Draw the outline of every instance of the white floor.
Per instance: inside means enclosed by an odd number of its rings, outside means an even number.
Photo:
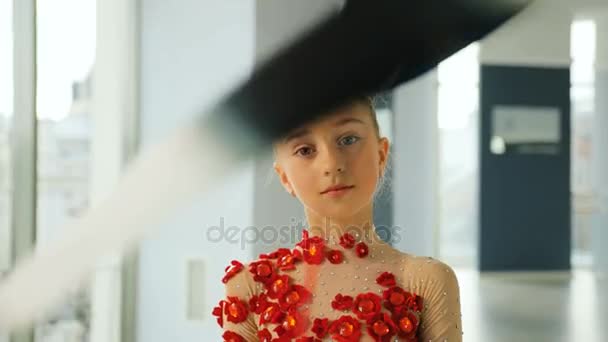
[[[564,273],[483,273],[467,270],[457,270],[460,285],[464,334],[463,341],[472,342],[482,341],[499,342],[553,342],[568,341],[601,342],[608,341],[608,277],[586,271],[575,271]]]

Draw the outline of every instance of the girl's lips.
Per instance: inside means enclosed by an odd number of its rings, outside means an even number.
[[[323,195],[326,195],[332,197],[338,197],[343,195],[352,189],[355,186],[344,186],[346,187],[342,187],[324,192],[323,191]]]

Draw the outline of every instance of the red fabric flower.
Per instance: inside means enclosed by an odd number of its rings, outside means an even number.
[[[286,335],[279,337],[272,340],[272,342],[292,342],[293,340],[289,337]],[[411,341],[406,341],[409,342]]]
[[[296,244],[296,245],[302,248],[303,252],[302,255],[305,262],[309,264],[321,264],[325,256],[324,251],[324,241],[321,237],[317,236],[309,237],[307,230],[303,230],[303,240]]]
[[[222,281],[224,284],[228,282],[229,278],[230,279],[244,268],[243,264],[236,260],[232,260],[230,265],[225,268],[225,274],[223,278],[222,277]]]
[[[270,332],[267,328],[264,329],[257,332],[257,335],[259,342],[272,342],[272,336]]]
[[[352,248],[355,244],[355,238],[349,233],[344,233],[340,238],[339,244],[343,247],[347,249],[348,249]]]
[[[406,304],[405,304],[407,308],[414,311],[421,312],[423,308],[423,298],[415,294],[410,294],[410,295],[406,300]]]
[[[376,282],[380,285],[385,287],[389,287],[397,285],[396,284],[395,278],[393,274],[389,272],[384,272],[379,276],[377,277]]]
[[[291,270],[295,269],[295,264],[303,259],[303,257],[300,251],[296,249],[294,249],[294,250],[284,254],[279,257],[277,261],[277,266],[280,270],[285,271]]]
[[[237,297],[232,296],[228,296],[228,301],[224,303],[224,312],[227,316],[227,320],[230,322],[237,323],[243,322],[247,317],[248,313],[246,303],[242,301]]]
[[[362,258],[368,255],[369,250],[367,245],[363,242],[358,242],[360,243],[356,244],[355,249],[356,253],[359,258]]]
[[[321,339],[325,337],[329,330],[329,320],[326,318],[321,319],[319,318],[315,318],[313,322],[312,332],[316,335],[317,338]]]
[[[398,331],[398,328],[387,313],[382,313],[382,312],[375,315],[369,320],[367,322],[367,330],[370,336],[374,338],[374,341],[379,342],[390,342],[392,337],[396,335]]]
[[[384,307],[391,311],[393,311],[402,306],[408,309],[418,312],[422,311],[423,305],[423,299],[419,296],[406,291],[399,287],[395,286],[388,289],[383,292]]]
[[[419,324],[419,320],[417,316],[411,311],[404,307],[399,307],[395,312],[392,318],[397,327],[397,334],[401,337],[405,338],[408,341],[416,341],[416,336]]]
[[[340,264],[343,260],[343,255],[341,251],[335,250],[329,250],[331,251],[327,252],[327,259],[333,264]]]
[[[224,303],[227,301],[221,300],[220,300],[217,306],[213,308],[212,315],[217,317],[217,322],[220,327],[223,328],[223,309]]]
[[[234,332],[230,331],[225,331],[222,336],[224,341],[225,342],[246,342],[244,338],[238,334]]]
[[[349,310],[353,307],[353,303],[354,301],[353,297],[347,295],[345,296],[341,294],[337,294],[334,299],[331,303],[332,308],[336,309],[337,310]]]
[[[383,292],[384,307],[390,311],[393,312],[395,309],[406,305],[408,298],[412,296],[409,292],[404,291],[402,288],[396,286],[388,289]]]
[[[322,342],[322,341],[317,339],[313,337],[301,337],[297,339],[296,338],[295,342]]]
[[[306,288],[300,285],[294,284],[291,288],[282,295],[279,299],[279,305],[283,311],[287,311],[292,308],[296,308],[310,302],[312,295]]]
[[[259,260],[261,261],[256,261],[249,264],[249,270],[253,275],[254,281],[260,282],[264,284],[268,283],[270,281],[275,277],[276,273],[273,264],[268,260]]]
[[[291,308],[286,314],[283,319],[281,324],[274,329],[280,338],[284,337],[293,338],[297,337],[303,334],[308,327],[309,323],[308,319],[298,311],[295,308]]]
[[[249,301],[249,305],[250,311],[255,313],[259,315],[260,314],[268,307],[269,303],[267,299],[267,295],[265,293],[261,293],[258,297],[258,295],[253,295],[251,299]]]
[[[275,276],[275,278],[267,283],[265,285],[267,292],[268,297],[272,299],[278,299],[282,295],[290,289],[289,281],[289,277],[286,275],[281,275],[279,276]]]
[[[358,320],[351,316],[343,315],[339,319],[332,322],[329,329],[329,333],[334,341],[343,342],[352,342],[359,341],[361,334],[361,326]]]
[[[381,298],[377,295],[371,292],[360,294],[355,298],[353,309],[353,311],[359,319],[368,320],[376,314],[381,311]]]
[[[281,310],[278,304],[274,303],[270,303],[265,309],[259,316],[259,325],[263,325],[269,323],[273,323],[275,324],[281,322],[284,316],[284,314]]]
[[[278,248],[278,249],[268,254],[260,254],[259,257],[261,259],[277,259],[286,254],[290,254],[292,252],[287,248]]]

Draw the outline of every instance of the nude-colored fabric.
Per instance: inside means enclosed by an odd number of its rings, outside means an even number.
[[[338,245],[327,246],[342,251],[344,255],[344,263],[335,265],[326,260],[320,265],[309,265],[304,262],[298,263],[296,269],[291,271],[281,271],[281,274],[287,274],[293,279],[293,283],[303,285],[314,294],[312,303],[304,307],[309,311],[311,323],[314,318],[327,318],[331,321],[339,318],[344,312],[333,309],[330,304],[337,293],[354,297],[361,293],[373,292],[381,296],[386,288],[376,284],[376,278],[383,272],[390,272],[394,274],[398,286],[409,292],[417,294],[423,298],[424,306],[420,320],[419,341],[441,341],[458,342],[462,341],[462,333],[459,288],[456,276],[451,268],[438,260],[426,257],[419,257],[399,252],[389,245],[376,243],[369,245],[369,255],[364,258],[357,257],[354,249],[345,249]],[[254,281],[246,263],[244,269],[226,283],[226,296],[236,296],[248,302],[252,295],[263,292],[263,285]],[[276,325],[270,324],[260,327],[258,323],[258,315],[250,313],[246,322],[235,324],[227,322],[224,315],[224,330],[230,330],[239,334],[248,341],[258,341],[257,331],[267,328],[271,331]],[[362,322],[362,333],[360,341],[365,342],[374,340],[367,334],[366,325]],[[310,330],[311,324],[305,336],[315,336]],[[323,341],[332,341],[328,335]],[[400,341],[397,336],[391,341]],[[387,312],[384,307],[382,311]]]

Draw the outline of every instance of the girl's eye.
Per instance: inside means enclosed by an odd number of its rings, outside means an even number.
[[[311,154],[312,152],[312,148],[308,147],[302,147],[296,151],[296,154],[303,156],[307,156]]]
[[[347,136],[340,140],[340,145],[349,145],[353,144],[359,140],[360,138],[356,136],[352,135],[351,136]]]

